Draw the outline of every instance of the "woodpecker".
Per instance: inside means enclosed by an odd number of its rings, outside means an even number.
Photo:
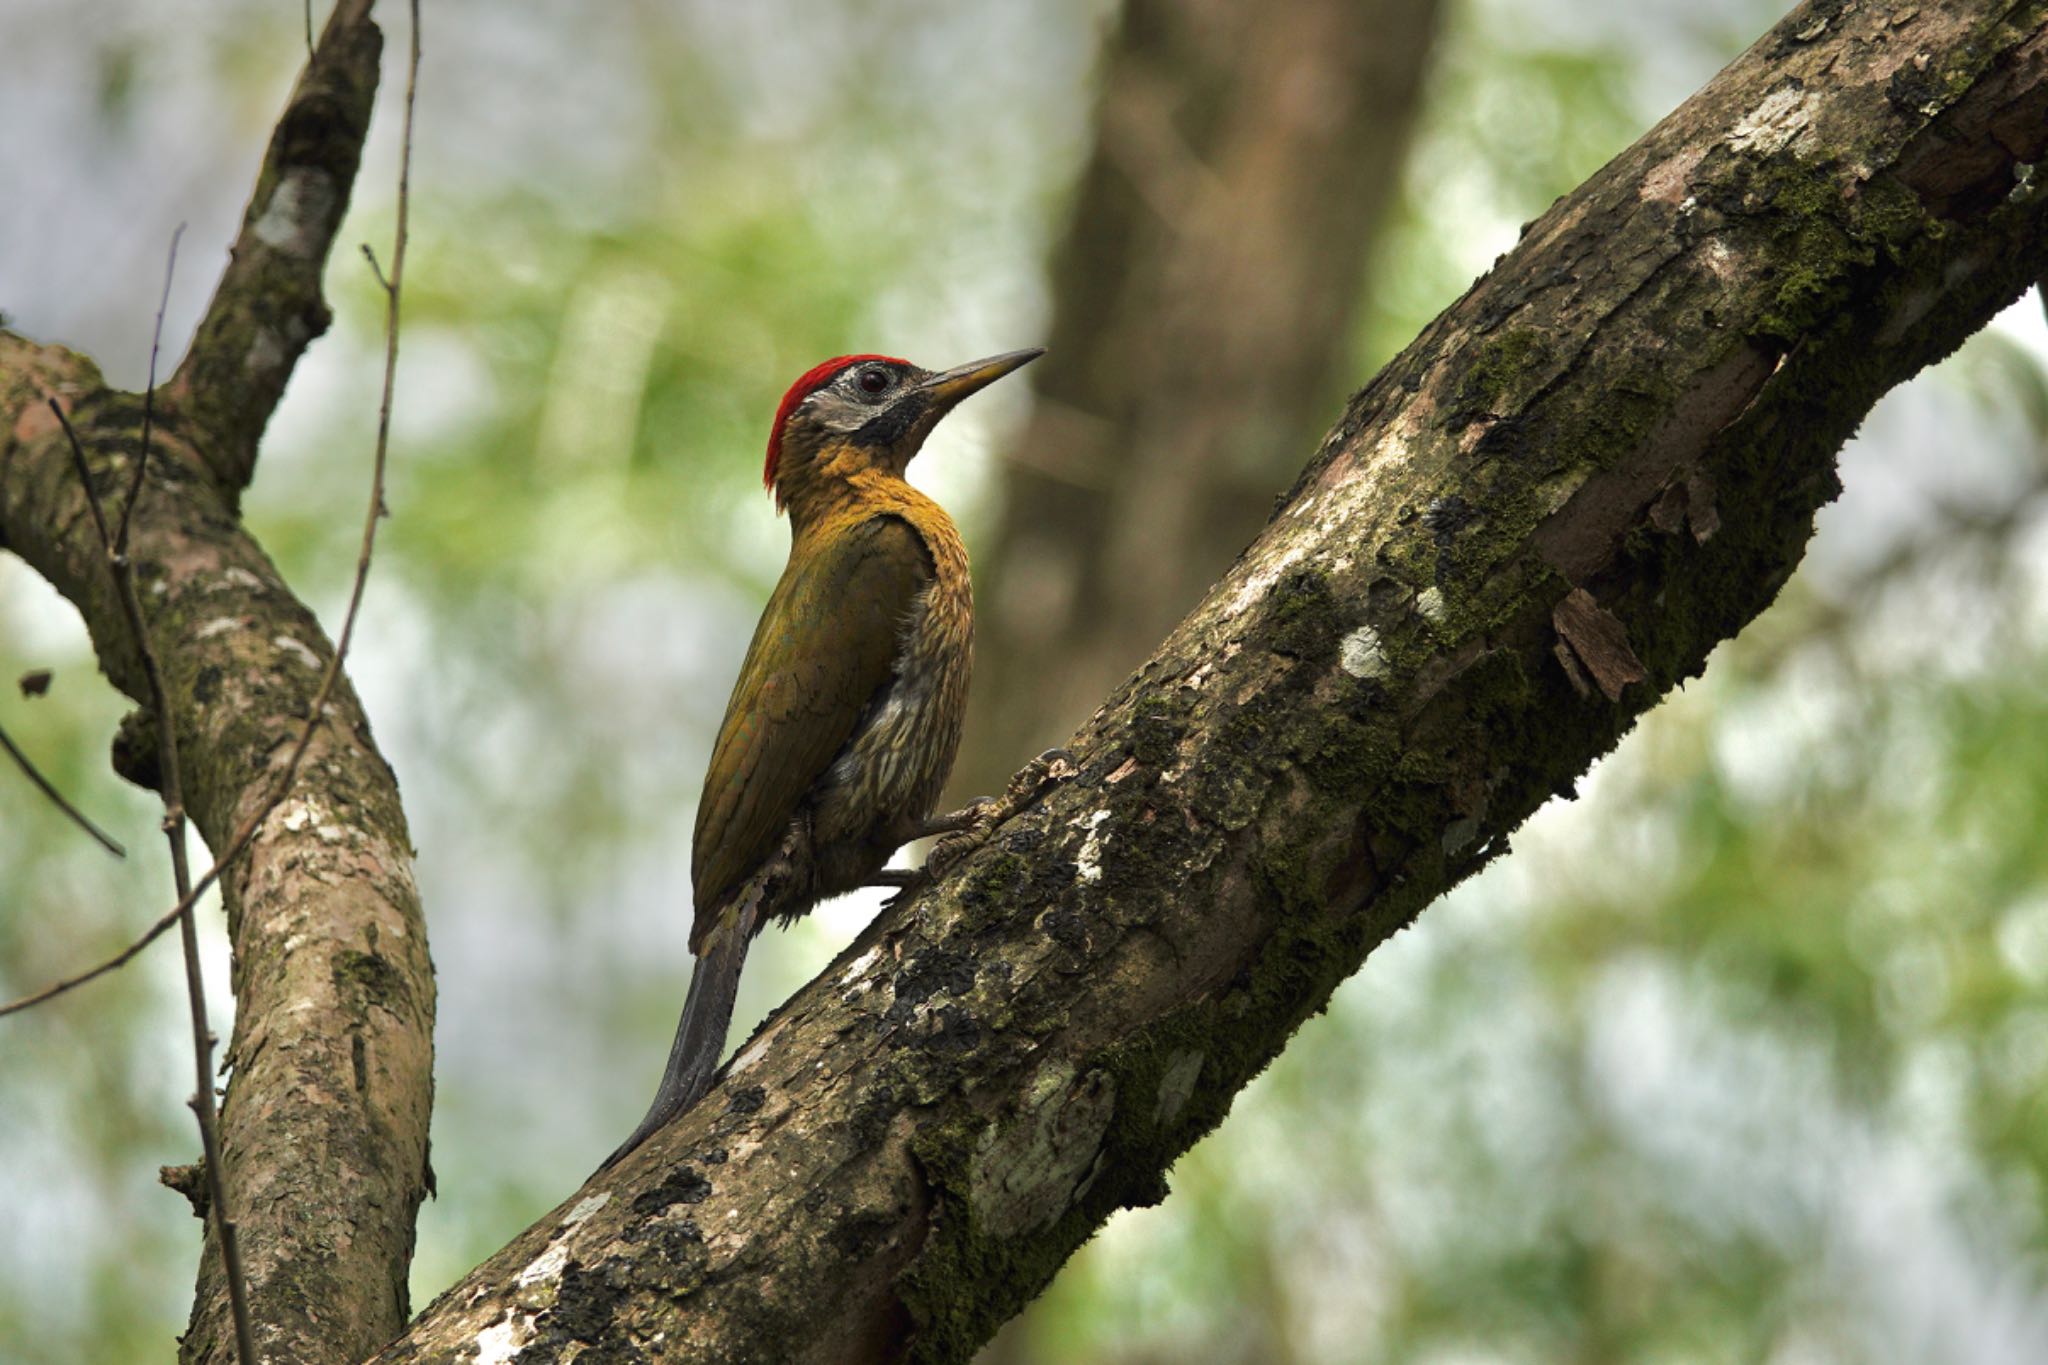
[[[975,814],[930,818],[958,748],[971,660],[972,606],[966,550],[948,514],[905,481],[906,468],[936,424],[960,401],[1043,354],[1027,348],[935,373],[881,354],[839,356],[809,370],[782,396],[769,437],[763,480],[793,532],[789,559],[757,625],[716,740],[698,811],[692,857],[695,971],[657,1095],[638,1127],[604,1163],[609,1168],[693,1104],[708,1089],[719,1060],[748,943],[771,918],[788,923],[819,901],[864,885],[906,886],[908,875],[883,871],[894,851],[915,838],[966,828]]]

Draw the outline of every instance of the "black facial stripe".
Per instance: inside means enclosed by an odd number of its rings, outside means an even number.
[[[854,444],[887,448],[899,442],[928,411],[930,404],[929,396],[920,390],[913,390],[882,410],[852,433],[851,440]]]

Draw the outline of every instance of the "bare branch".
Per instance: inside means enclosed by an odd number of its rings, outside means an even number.
[[[64,814],[117,858],[125,858],[125,848],[93,822],[59,792],[9,736],[4,728],[0,728],[0,744],[35,786]],[[10,1011],[0,1008],[0,1015]]]
[[[347,207],[371,114],[382,44],[381,35],[369,17],[373,0],[339,0],[273,134],[228,267],[168,394],[182,415],[197,422],[214,437],[203,454],[215,475],[232,494],[245,486],[253,471],[258,441],[301,353],[331,322],[320,282],[334,236]]]

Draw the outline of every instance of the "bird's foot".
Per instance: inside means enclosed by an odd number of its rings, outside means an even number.
[[[1000,798],[981,798],[953,815],[931,822],[928,832],[944,834],[929,852],[923,871],[930,877],[939,878],[987,841],[994,829],[1041,800],[1048,791],[1075,776],[1078,770],[1067,750],[1050,748],[1029,762],[1015,775]]]
[[[1001,797],[979,797],[958,811],[925,820],[912,838],[940,836],[921,868],[915,870],[891,869],[877,873],[867,884],[894,888],[898,891],[885,905],[890,907],[939,878],[986,842],[995,828],[1041,799],[1050,790],[1079,772],[1067,750],[1054,748],[1042,753],[1017,772]]]

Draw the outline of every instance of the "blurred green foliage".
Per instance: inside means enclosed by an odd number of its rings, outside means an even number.
[[[2047,1358],[2048,1073],[2048,514],[2048,392],[2038,312],[1985,337],[1881,410],[1844,462],[1847,491],[1779,605],[1516,841],[1517,851],[1379,953],[1174,1173],[1171,1200],[1118,1218],[989,1354],[1000,1361],[2013,1361]],[[1044,330],[1043,258],[1083,144],[1101,6],[657,6],[501,8],[455,2],[431,7],[393,489],[353,674],[404,785],[441,979],[435,1201],[424,1213],[414,1287],[421,1302],[563,1195],[640,1111],[684,987],[688,837],[705,748],[784,537],[756,483],[767,418],[784,383],[823,354],[877,347],[936,362],[1028,342]],[[159,954],[46,1010],[0,1024],[0,1360],[161,1360],[183,1318],[198,1227],[152,1172],[191,1158],[173,954]],[[1776,17],[1764,3],[1538,6],[1471,0],[1456,12],[1358,343],[1361,380],[1514,240],[1516,230],[1667,110]],[[123,707],[93,672],[75,616],[18,564],[0,560],[0,685],[34,665],[57,670],[47,699],[0,687],[0,722],[135,853],[115,865],[0,771],[0,990],[12,995],[91,960],[168,900],[150,802],[106,772],[104,746]],[[199,109],[186,176],[224,240],[298,41],[296,15],[247,4],[154,14],[84,3],[0,16],[0,40],[57,26],[81,79],[17,80],[0,113],[86,93],[40,155],[129,183],[171,110]],[[329,274],[340,322],[296,376],[247,507],[254,529],[316,608],[338,614],[352,565],[374,412],[379,297],[347,251]],[[95,199],[82,218],[147,236],[95,294],[0,282],[16,324],[52,340],[143,335],[170,218]],[[844,902],[762,945],[740,1006],[759,1015],[822,964],[872,907]],[[974,520],[1009,408],[993,400],[939,436],[917,474]],[[384,119],[344,242],[389,237],[390,118]],[[65,262],[91,245],[23,223],[12,258]],[[180,296],[187,326],[211,283],[194,224]],[[225,955],[211,926],[216,1025],[226,1031]],[[155,60],[168,42],[204,53],[187,71]]]

